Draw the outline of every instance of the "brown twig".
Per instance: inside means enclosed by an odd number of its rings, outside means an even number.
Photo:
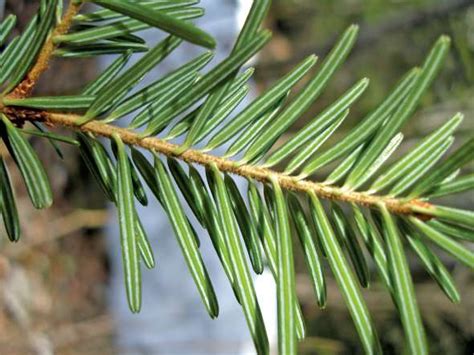
[[[141,138],[138,133],[119,127],[110,125],[97,121],[92,121],[81,126],[76,125],[81,116],[71,114],[49,113],[44,113],[45,121],[52,126],[65,127],[78,131],[89,132],[97,136],[111,138],[114,133],[119,135],[123,142],[131,146],[135,146],[160,153],[167,156],[172,156],[185,162],[208,166],[214,162],[220,171],[238,175],[263,182],[269,182],[271,177],[276,177],[279,183],[284,189],[303,192],[313,191],[322,198],[353,203],[375,208],[377,204],[384,203],[391,212],[399,214],[414,214],[414,207],[418,206],[421,202],[417,200],[403,201],[399,199],[351,191],[345,189],[307,180],[300,180],[293,176],[286,175],[273,170],[245,164],[241,165],[234,161],[201,152],[197,150],[189,149],[178,156],[174,155],[179,146],[157,138]]]

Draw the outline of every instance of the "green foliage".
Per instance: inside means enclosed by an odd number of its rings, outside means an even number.
[[[62,96],[44,97],[22,98],[5,98],[3,101],[6,105],[11,106],[27,107],[32,108],[50,110],[76,110],[87,109],[92,103],[95,99],[95,96],[87,95],[80,95],[78,96]]]
[[[2,121],[1,134],[3,141],[14,159],[22,175],[29,195],[34,207],[39,209],[49,207],[52,203],[52,194],[51,189],[47,175],[34,150],[18,128],[16,128],[6,116],[2,114]]]
[[[229,195],[222,177],[221,173],[215,165],[212,164],[208,176],[208,182],[213,193],[214,197],[224,229],[224,235],[226,247],[228,248],[232,271],[234,274],[238,301],[242,305],[244,312],[256,349],[258,353],[268,353],[269,346],[264,323],[259,304],[258,303],[250,271],[247,265],[243,250],[242,242],[240,241],[236,219],[232,207]]]
[[[133,190],[131,172],[131,168],[127,154],[125,151],[125,147],[119,136],[115,135],[113,138],[118,150],[117,163],[116,198],[118,211],[122,251],[125,283],[127,294],[128,303],[132,312],[139,312],[141,307],[141,271],[139,263],[139,258],[137,236],[135,232],[136,222],[135,218],[136,214],[133,199]]]
[[[6,90],[7,92],[21,81],[36,58],[54,22],[56,5],[59,0],[50,0],[47,4],[46,0],[41,3],[49,6],[42,6],[37,17],[33,19],[31,24],[32,32],[28,38],[25,38],[25,42],[21,44],[24,47],[20,49],[23,53],[18,57],[18,61],[12,67],[12,73],[9,79],[9,84]]]
[[[155,155],[155,165],[156,177],[160,189],[162,193],[163,202],[163,206],[168,215],[189,269],[193,277],[203,301],[210,316],[214,318],[218,316],[218,303],[212,285],[198,249],[195,233],[185,215],[184,211],[177,194],[172,184],[171,178],[164,165],[159,158]]]
[[[278,278],[277,281],[277,297],[278,303],[277,307],[278,317],[278,326],[279,352],[282,354],[296,354],[296,341],[294,299],[295,297],[295,283],[294,266],[291,234],[286,201],[280,186],[277,180],[274,177],[271,182],[274,193],[274,212],[276,223]]]
[[[216,45],[215,40],[210,35],[191,24],[181,21],[169,15],[164,14],[162,11],[151,9],[139,3],[129,3],[121,1],[111,0],[93,0],[94,3],[108,9],[115,11],[144,23],[153,27],[161,29],[175,36],[192,43],[207,47],[213,49]]]
[[[11,31],[14,27],[16,23],[16,16],[14,15],[8,15],[0,24],[0,45],[4,43],[5,39],[7,38]]]
[[[65,44],[69,48],[73,50],[74,46],[100,43],[99,40],[117,41],[127,37],[132,33],[150,28],[151,26],[141,21],[124,15],[114,19],[114,22],[100,23],[95,24],[96,18],[91,25],[86,18],[85,23],[81,22],[78,23],[78,29],[72,33],[63,35],[56,36],[53,40],[57,43]],[[162,16],[171,17],[177,20],[185,20],[200,17],[204,14],[201,8],[190,7],[185,3],[175,7],[170,7],[168,2],[168,7],[164,8],[160,6],[151,7],[150,10],[161,11]],[[119,13],[114,11],[115,15]]]
[[[380,205],[383,221],[383,228],[388,258],[388,265],[393,284],[393,291],[395,295],[396,304],[399,311],[409,349],[414,353],[419,354],[428,354],[428,348],[424,329],[418,307],[413,284],[399,231],[393,218],[387,210],[385,205]]]
[[[23,57],[26,62],[27,49],[30,48],[31,44],[34,39],[36,28],[36,24],[38,20],[38,16],[36,14],[27,25],[23,33],[13,38],[1,54],[0,63],[2,69],[0,73],[0,85],[3,85],[7,79],[12,81],[12,73],[20,67],[20,62]],[[4,90],[5,93],[8,90]]]
[[[14,242],[18,241],[20,237],[20,231],[19,218],[12,186],[8,171],[3,158],[0,158],[0,178],[2,183],[1,186],[1,211],[7,233],[10,240]]]
[[[402,131],[442,66],[451,42],[445,35],[439,38],[420,67],[411,69],[372,111],[329,148],[325,142],[334,136],[370,83],[363,77],[282,144],[276,144],[325,90],[356,42],[358,26],[349,27],[299,92],[295,89],[316,63],[316,56],[309,56],[241,111],[235,110],[248,93],[247,83],[255,70],[240,70],[270,39],[270,33],[260,28],[271,1],[255,0],[243,29],[229,57],[205,73],[201,73],[214,55],[206,52],[140,90],[133,90],[140,80],[185,41],[213,49],[214,39],[187,20],[203,15],[195,0],[92,1],[103,8],[93,12],[74,15],[69,24],[55,16],[63,1],[41,1],[41,7],[20,36],[8,37],[16,18],[12,15],[0,23],[0,42],[7,45],[0,55],[0,79],[1,139],[19,169],[33,205],[39,209],[52,205],[52,195],[46,172],[25,134],[47,138],[60,155],[58,142],[77,145],[84,162],[106,196],[118,209],[125,283],[130,310],[140,312],[142,262],[149,270],[155,266],[153,251],[135,208],[135,203],[148,204],[147,185],[168,216],[198,292],[211,318],[219,316],[218,301],[199,249],[200,242],[184,207],[185,202],[200,225],[207,231],[226,276],[243,311],[258,354],[269,354],[269,343],[251,273],[260,274],[268,266],[277,283],[279,352],[292,355],[307,332],[295,288],[293,241],[295,235],[301,246],[319,308],[324,308],[328,302],[325,263],[333,273],[366,353],[381,353],[381,345],[361,288],[369,288],[372,281],[379,277],[394,302],[405,331],[407,352],[419,354],[429,352],[405,251],[408,246],[451,301],[460,303],[460,297],[449,271],[431,246],[436,245],[470,268],[474,268],[474,254],[463,244],[474,240],[474,212],[434,204],[431,199],[473,190],[473,174],[459,174],[474,155],[474,142],[472,138],[451,153],[455,130],[462,123],[463,115],[458,113],[393,163],[389,159],[403,141]],[[53,56],[95,56],[113,53],[121,55],[76,96],[28,97],[14,90],[32,69],[46,42]],[[21,232],[13,185],[3,155],[0,160],[0,208],[9,240],[18,242]],[[151,50],[136,32],[154,27],[170,35]],[[40,125],[43,120],[75,130],[75,138],[59,135]],[[321,182],[307,177],[337,161],[336,165]],[[248,181],[247,198],[238,190],[234,172]],[[109,124],[129,115],[134,118],[125,129]],[[111,142],[113,155],[109,155],[99,136]],[[130,58],[144,52],[132,66],[126,66]],[[213,151],[230,144],[222,157]],[[206,180],[196,167],[198,163],[206,168]],[[54,31],[57,26],[70,27],[68,33]],[[150,162],[142,150],[150,150],[155,162]],[[373,260],[378,276],[371,274],[369,266]],[[182,145],[173,144],[174,138],[185,137]],[[330,206],[325,206],[321,199],[333,200]]]

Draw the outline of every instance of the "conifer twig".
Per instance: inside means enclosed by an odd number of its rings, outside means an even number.
[[[167,156],[172,156],[189,163],[193,163],[205,166],[215,163],[220,171],[238,175],[263,182],[268,182],[272,176],[276,177],[282,188],[289,190],[304,192],[313,191],[322,198],[340,201],[351,202],[370,207],[375,207],[381,203],[385,204],[390,211],[397,214],[415,214],[421,218],[431,218],[415,212],[415,207],[422,205],[429,208],[429,203],[416,200],[407,201],[395,198],[352,191],[308,180],[300,180],[293,176],[283,174],[274,170],[246,164],[239,165],[237,162],[201,152],[200,150],[188,149],[178,156],[174,155],[179,146],[157,138],[141,138],[140,134],[127,129],[103,123],[99,121],[92,121],[79,127],[76,122],[82,117],[78,115],[44,112],[41,117],[51,126],[64,127],[78,131],[89,132],[97,136],[111,138],[114,133],[118,134],[124,143],[160,153]]]

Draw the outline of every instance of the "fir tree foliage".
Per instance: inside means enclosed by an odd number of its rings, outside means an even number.
[[[155,197],[168,217],[204,308],[213,319],[219,316],[218,300],[199,249],[200,241],[185,210],[186,203],[209,237],[246,320],[258,354],[269,354],[269,343],[251,273],[259,274],[268,266],[277,282],[278,344],[280,354],[296,354],[297,343],[305,337],[305,325],[295,288],[293,246],[300,243],[315,293],[315,303],[323,309],[327,303],[326,276],[331,271],[352,317],[364,353],[381,353],[380,339],[361,289],[370,287],[371,279],[378,276],[395,303],[404,330],[407,352],[424,355],[429,351],[406,253],[411,248],[451,302],[461,302],[454,280],[433,248],[438,247],[469,268],[474,268],[474,255],[464,243],[474,241],[474,212],[439,205],[435,198],[472,191],[474,187],[473,175],[461,173],[474,154],[474,137],[452,150],[455,131],[464,118],[460,112],[435,129],[400,159],[388,162],[403,140],[402,130],[441,69],[450,47],[450,38],[441,35],[423,61],[394,84],[392,91],[333,146],[323,144],[338,130],[370,82],[362,77],[281,145],[275,145],[331,83],[357,40],[358,26],[350,25],[325,58],[307,57],[238,113],[236,108],[246,95],[253,69],[241,70],[245,63],[270,41],[271,35],[262,25],[271,0],[254,0],[244,26],[229,56],[209,70],[204,70],[213,56],[214,38],[191,22],[205,13],[196,0],[72,0],[63,8],[63,0],[41,0],[38,10],[21,34],[11,36],[16,19],[12,14],[0,22],[0,110],[0,135],[4,147],[0,161],[0,209],[8,238],[14,243],[21,239],[21,217],[4,154],[9,154],[20,172],[34,208],[47,208],[54,202],[47,173],[27,138],[31,135],[47,138],[60,153],[59,144],[75,144],[85,163],[107,198],[117,206],[126,294],[132,313],[141,311],[141,273],[156,266],[152,247],[134,206],[137,202],[145,205]],[[93,57],[116,54],[116,60],[83,90],[72,96],[37,97],[31,92],[52,57]],[[132,88],[185,41],[206,48],[206,52],[136,92]],[[150,28],[167,33],[167,37],[151,49],[138,32]],[[335,161],[339,164],[320,182],[310,177]],[[241,194],[234,181],[243,178],[248,182],[248,196]],[[115,124],[128,114],[134,118],[127,128]],[[74,136],[56,134],[55,128],[68,128]],[[214,153],[216,149],[231,144],[223,157]],[[81,11],[87,1],[96,5],[92,12]],[[378,275],[369,274],[368,264],[372,259]],[[133,65],[126,65],[132,56],[140,57]],[[109,141],[113,155],[103,146]],[[145,184],[154,196],[146,196]],[[305,77],[305,87],[296,88]],[[181,146],[172,142],[183,137]],[[197,166],[206,168],[202,175]]]

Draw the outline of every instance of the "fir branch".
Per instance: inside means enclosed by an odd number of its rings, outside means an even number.
[[[458,170],[470,160],[474,151],[473,137],[428,173],[454,141],[453,132],[463,119],[459,113],[423,140],[409,153],[378,175],[379,170],[401,141],[403,124],[412,116],[421,98],[441,68],[450,46],[449,38],[442,35],[432,48],[421,68],[410,70],[387,97],[344,138],[324,153],[315,156],[316,151],[336,130],[367,86],[368,80],[362,79],[303,128],[289,141],[259,163],[276,141],[309,107],[321,94],[354,45],[358,26],[350,26],[303,89],[286,106],[285,101],[293,87],[314,65],[317,58],[310,56],[231,120],[226,120],[245,95],[252,70],[238,74],[243,65],[268,42],[272,34],[260,28],[271,0],[255,0],[243,30],[231,55],[205,74],[198,73],[213,55],[208,53],[193,60],[134,94],[126,96],[146,74],[173,51],[182,40],[212,47],[215,39],[185,21],[203,15],[202,9],[193,7],[195,0],[160,2],[160,10],[130,1],[104,0],[92,1],[105,7],[91,16],[111,16],[120,24],[135,24],[120,30],[86,22],[69,31],[84,0],[71,0],[61,20],[53,21],[62,11],[63,0],[42,0],[39,10],[22,35],[14,38],[0,55],[0,85],[7,84],[0,102],[0,137],[19,168],[34,206],[41,209],[52,204],[51,188],[44,167],[24,134],[39,133],[22,129],[25,122],[76,132],[81,155],[108,199],[118,206],[127,297],[132,312],[138,312],[141,304],[141,260],[149,269],[155,265],[152,249],[135,207],[135,199],[145,206],[148,202],[140,174],[169,217],[190,272],[211,318],[218,316],[218,302],[199,251],[199,241],[173,185],[173,177],[199,223],[207,230],[238,301],[242,305],[257,352],[269,354],[268,340],[244,253],[244,246],[256,274],[263,271],[262,257],[265,253],[278,286],[279,346],[283,353],[296,353],[296,341],[304,339],[305,325],[295,291],[290,226],[293,220],[314,280],[318,303],[322,308],[326,303],[326,287],[318,253],[327,257],[354,321],[366,353],[381,353],[378,337],[360,289],[369,285],[366,262],[351,223],[355,223],[401,315],[410,353],[425,353],[427,346],[403,248],[405,237],[423,261],[426,268],[453,301],[458,301],[457,292],[448,272],[436,273],[444,267],[422,239],[428,239],[471,268],[474,264],[474,254],[454,239],[471,240],[474,227],[474,212],[446,207],[424,201],[434,194],[443,195],[472,189],[472,180],[468,175],[457,179]],[[27,98],[57,50],[70,50],[74,56],[81,49],[96,46],[89,56],[110,53],[109,43],[94,40],[112,40],[124,53],[79,95]],[[17,210],[7,168],[0,175],[0,209],[10,240],[17,241],[20,235]],[[150,26],[164,30],[170,35],[128,69],[122,70],[132,53],[130,45],[144,45],[145,40],[131,33]],[[321,183],[307,178],[321,167],[340,158],[343,162]],[[249,211],[230,174],[241,176],[249,181]],[[137,109],[143,109],[126,129],[108,124]],[[352,204],[352,217],[333,203],[329,215],[318,198]],[[224,157],[206,153],[237,137]],[[299,192],[306,197],[311,219],[306,218],[307,211],[289,191]],[[207,96],[207,100],[173,125],[174,119]],[[100,141],[101,136],[112,142],[113,161]],[[272,166],[288,158],[293,158],[283,171],[274,170]],[[153,166],[136,147],[156,154]],[[194,165],[206,167],[207,186]],[[178,145],[168,141],[186,133],[184,144]],[[264,202],[254,182],[264,183]],[[65,139],[47,131],[40,134],[50,139]],[[204,139],[211,139],[203,149],[192,148]],[[164,139],[155,137],[166,128],[172,128]],[[240,162],[229,159],[246,149]],[[65,110],[81,110],[85,114],[60,113]],[[13,27],[9,21],[0,23],[0,29]],[[168,15],[161,11],[170,7],[178,12]],[[228,125],[211,135],[225,119]],[[348,251],[355,274],[344,256]],[[188,174],[177,161],[188,163]],[[158,155],[168,157],[168,169]],[[370,207],[370,213],[363,213],[359,206]],[[357,190],[372,181],[368,191]],[[346,175],[343,186],[335,185]],[[100,36],[91,38],[89,29]],[[144,131],[133,130],[148,124]]]
[[[125,144],[150,150],[191,163],[198,164],[204,166],[210,166],[214,163],[220,171],[267,183],[271,182],[272,177],[276,179],[283,189],[307,193],[311,191],[321,198],[330,200],[354,203],[360,205],[375,208],[382,203],[392,213],[404,215],[415,215],[424,220],[429,219],[431,215],[417,212],[421,206],[429,208],[431,204],[415,199],[409,201],[378,195],[372,195],[362,192],[350,191],[340,187],[331,186],[306,179],[302,180],[294,176],[287,175],[274,170],[247,164],[240,165],[235,161],[223,158],[192,149],[188,149],[179,155],[174,154],[179,150],[180,146],[157,138],[141,138],[140,134],[127,129],[107,124],[97,121],[92,121],[81,126],[77,126],[77,121],[82,117],[78,115],[59,113],[44,112],[40,115],[36,114],[30,118],[30,111],[26,111],[19,116],[24,120],[44,120],[47,124],[58,127],[64,127],[78,131],[91,133],[96,136],[110,138],[116,133]]]

